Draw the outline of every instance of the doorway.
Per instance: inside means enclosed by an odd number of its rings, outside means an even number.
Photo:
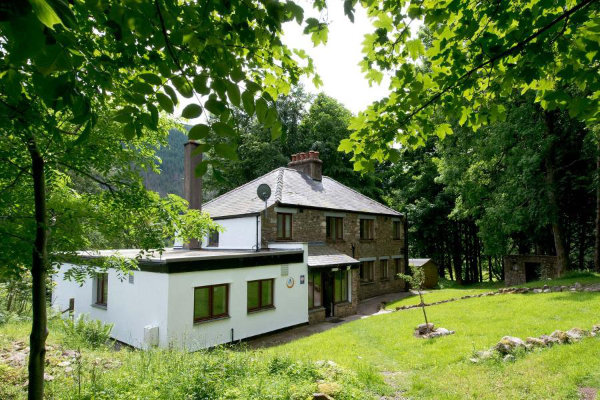
[[[323,300],[323,304],[326,313],[326,317],[330,317],[334,316],[334,295],[333,291],[334,285],[334,277],[332,271],[322,271],[322,280]]]
[[[535,281],[541,279],[541,264],[538,262],[525,262],[524,265],[525,268],[526,282]]]

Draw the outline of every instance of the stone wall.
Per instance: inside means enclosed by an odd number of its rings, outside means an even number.
[[[358,284],[358,296],[352,298],[364,299],[382,294],[405,290],[405,282],[394,277],[394,266],[392,256],[402,256],[401,263],[401,270],[406,272],[406,262],[404,258],[404,248],[405,242],[403,225],[400,230],[400,239],[393,240],[393,221],[396,217],[384,216],[375,216],[374,231],[374,240],[360,240],[360,214],[351,212],[331,212],[319,209],[293,207],[292,226],[292,241],[324,242],[329,246],[349,255],[358,260],[362,258],[374,258],[374,282],[364,283],[359,282],[359,274],[356,270],[356,279],[352,280]],[[267,208],[267,218],[262,217],[262,241],[264,247],[269,242],[277,242],[277,213],[274,206]],[[326,215],[337,214],[344,217],[343,230],[343,240],[326,240]],[[388,280],[382,280],[380,274],[380,257],[389,257],[389,276]]]
[[[320,308],[310,309],[309,312],[309,324],[312,324],[324,321],[326,318],[326,311],[324,307],[318,307]]]
[[[553,279],[559,277],[559,270],[556,256],[538,255],[509,255],[504,257],[505,283],[506,286],[520,285],[527,282],[526,273],[526,264],[529,263],[540,264],[540,279]]]

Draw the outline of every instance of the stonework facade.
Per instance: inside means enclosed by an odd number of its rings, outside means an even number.
[[[338,212],[319,209],[296,207],[272,206],[266,210],[266,218],[261,219],[262,240],[263,246],[267,246],[271,242],[280,242],[277,237],[277,213],[283,213],[292,214],[292,237],[290,241],[321,242],[360,261],[372,261],[372,280],[360,280],[360,270],[353,270],[352,281],[352,300],[361,300],[383,294],[406,290],[406,283],[395,276],[397,262],[401,272],[406,272],[404,223],[400,217],[377,215],[366,215],[358,213],[344,211]],[[327,237],[327,217],[343,217],[343,239],[329,240]],[[374,238],[368,240],[360,238],[360,219],[374,220]],[[336,306],[336,313],[348,315],[356,312],[356,304],[346,305],[341,304]],[[394,221],[400,224],[398,235],[394,239]],[[387,277],[383,276],[382,266],[386,263],[388,268]],[[354,294],[355,289],[358,295]]]
[[[542,279],[554,279],[559,277],[559,270],[556,256],[538,255],[509,255],[504,257],[505,282],[506,286],[520,285],[530,281]]]
[[[339,303],[334,305],[334,316],[342,318],[357,313],[359,298],[359,269],[351,269],[351,292],[350,301]],[[324,321],[326,318],[326,312],[324,307],[319,307],[314,309],[309,309],[309,324]]]

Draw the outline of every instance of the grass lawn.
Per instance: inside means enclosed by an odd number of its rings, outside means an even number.
[[[563,345],[519,355],[513,363],[490,360],[475,364],[468,360],[474,351],[488,349],[506,335],[524,338],[577,327],[588,329],[600,322],[600,292],[561,292],[542,294],[509,294],[457,301],[429,307],[428,316],[436,325],[457,331],[454,335],[428,340],[413,337],[413,327],[423,322],[420,308],[374,316],[341,325],[327,331],[270,349],[252,350],[242,347],[189,354],[173,350],[133,351],[129,350],[115,351],[105,347],[92,349],[81,343],[82,361],[73,364],[70,372],[59,366],[61,349],[76,349],[80,346],[62,331],[58,320],[51,320],[47,371],[55,377],[47,386],[47,397],[59,399],[176,399],[183,398],[206,399],[306,399],[321,388],[318,382],[325,382],[334,389],[336,399],[380,399],[384,394],[396,398],[427,399],[578,399],[578,386],[600,388],[600,337],[588,338],[577,344]],[[25,398],[26,367],[19,368],[0,362],[0,399]],[[15,340],[28,341],[29,323],[0,324],[0,351],[10,349]],[[490,286],[440,289],[428,293],[429,300],[456,297],[475,291],[490,291]],[[557,284],[600,282],[599,275],[581,275],[552,283]],[[337,365],[332,367],[318,360],[334,361]]]
[[[440,289],[428,290],[423,296],[426,303],[435,302],[459,297],[467,295],[474,295],[497,290],[501,288],[505,287],[503,282],[487,282],[474,284],[466,286],[458,286],[455,282],[442,279],[439,284]],[[568,286],[578,282],[584,284],[600,283],[600,274],[590,273],[573,272],[559,279],[530,282],[526,284],[515,286],[519,287],[539,288],[545,285],[554,286],[558,286],[563,285]],[[420,304],[419,296],[410,296],[386,305],[386,309],[395,310],[397,306]]]
[[[590,330],[593,324],[600,324],[600,293],[579,292],[501,295],[447,303],[428,308],[429,319],[437,325],[456,331],[454,335],[431,340],[413,338],[413,328],[424,320],[420,308],[380,315],[352,322],[319,334],[268,350],[274,354],[284,354],[300,359],[328,359],[363,373],[365,379],[371,379],[371,387],[377,387],[377,375],[373,374],[373,370],[390,373],[402,396],[421,399],[460,399],[467,398],[490,399],[579,399],[578,386],[600,387],[600,338],[588,338],[579,343],[541,350],[518,357],[515,362],[505,363],[491,360],[480,364],[474,364],[468,360],[474,351],[490,348],[504,335],[518,336],[523,338],[548,334],[557,329],[567,330],[575,326]],[[454,288],[435,291],[429,294],[440,299],[459,296],[474,290],[488,291],[489,287],[462,290]],[[600,282],[600,277],[591,275],[584,283]],[[557,280],[555,284],[564,284],[570,280]]]

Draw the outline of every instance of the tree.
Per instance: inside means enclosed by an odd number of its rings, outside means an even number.
[[[296,87],[289,95],[280,97],[276,102],[278,113],[282,119],[282,136],[273,140],[269,131],[262,126],[257,119],[243,112],[236,113],[235,117],[241,134],[236,140],[237,150],[233,159],[224,157],[212,151],[208,154],[212,160],[212,168],[204,182],[210,194],[221,194],[282,166],[286,166],[292,154],[314,150],[319,151],[323,164],[323,173],[371,197],[381,198],[382,192],[378,185],[379,179],[374,176],[359,176],[353,171],[350,157],[337,151],[340,141],[349,134],[348,125],[352,114],[339,102],[323,93],[314,97],[306,93],[302,87]],[[214,138],[221,143],[227,143],[228,138]]]
[[[171,2],[152,0],[119,3],[53,0],[11,0],[2,5],[0,14],[0,129],[7,143],[3,143],[4,184],[12,188],[26,181],[28,190],[21,190],[18,204],[30,204],[17,212],[29,211],[29,232],[36,232],[28,264],[32,272],[33,316],[29,376],[29,397],[39,399],[43,396],[44,345],[46,336],[45,279],[51,264],[48,251],[48,236],[53,221],[48,196],[54,182],[48,179],[58,170],[67,169],[73,174],[94,180],[110,193],[114,182],[100,179],[96,174],[109,178],[112,165],[98,165],[92,161],[101,154],[93,152],[124,147],[147,132],[159,130],[159,110],[172,114],[180,97],[196,100],[181,111],[185,119],[211,114],[211,124],[197,124],[189,132],[190,139],[199,140],[212,136],[236,136],[231,111],[240,106],[253,115],[277,137],[281,132],[274,101],[280,93],[287,93],[303,74],[309,74],[313,71],[312,61],[299,51],[294,53],[280,41],[282,23],[293,20],[303,23],[303,9],[291,1],[285,3],[235,0],[231,1]],[[99,148],[90,140],[100,120],[108,115],[121,126],[110,145]],[[317,20],[308,18],[305,29],[317,43],[327,39]],[[117,211],[131,198],[117,196],[113,205]],[[196,172],[205,173],[210,160],[201,163]],[[136,201],[144,197],[141,190],[134,189]],[[226,147],[218,146],[214,151],[230,154]],[[207,151],[207,144],[202,144],[199,151]],[[314,4],[322,9],[322,1]]]
[[[420,298],[420,304],[424,317],[426,329],[426,333],[430,333],[430,327],[427,316],[425,307],[425,303],[422,294],[423,287],[425,280],[425,273],[423,268],[415,266],[416,265],[409,264],[411,274],[398,274],[398,277],[404,280],[409,283],[410,287],[417,290],[418,294]]]
[[[553,137],[557,115],[556,110],[567,110],[571,116],[592,126],[597,122],[599,112],[600,80],[597,69],[600,54],[599,3],[593,0],[544,2],[516,1],[505,4],[494,2],[475,3],[466,1],[440,2],[405,1],[397,2],[362,2],[375,22],[376,31],[366,37],[363,66],[369,80],[380,81],[385,73],[391,76],[389,96],[373,104],[355,118],[351,126],[354,131],[340,146],[340,150],[352,153],[357,170],[372,170],[374,161],[397,160],[398,153],[393,144],[414,148],[425,145],[428,137],[435,135],[442,139],[453,132],[451,124],[454,117],[459,116],[459,125],[476,130],[488,124],[504,119],[506,110],[502,102],[517,93],[531,93],[544,111],[546,135]],[[553,220],[555,246],[562,268],[566,268],[567,257],[559,221]],[[429,35],[411,36],[410,25],[413,20],[421,20]],[[547,159],[545,179],[549,188],[557,186],[552,173],[558,168]],[[556,209],[556,197],[553,190],[548,190],[547,203]]]

